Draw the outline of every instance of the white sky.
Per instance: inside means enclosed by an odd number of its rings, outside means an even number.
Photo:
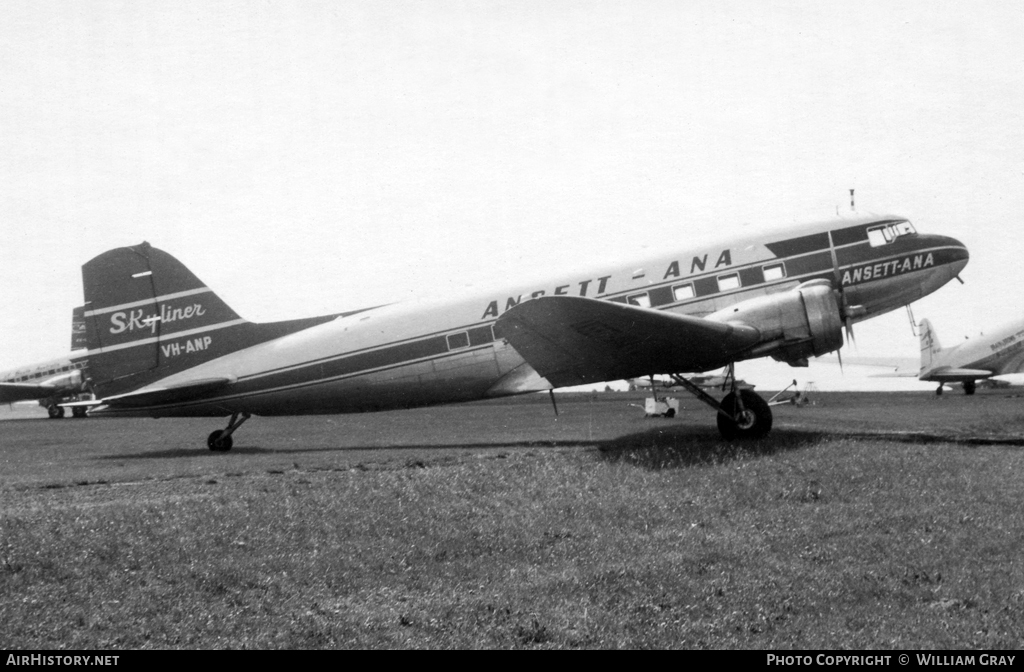
[[[67,353],[71,308],[82,303],[80,264],[107,249],[147,241],[177,256],[247,319],[272,320],[357,308],[418,293],[514,282],[517,275],[685,246],[694,234],[738,232],[741,224],[823,217],[848,206],[848,188],[856,188],[858,210],[908,215],[921,231],[951,234],[967,244],[973,257],[962,278],[914,306],[916,316],[930,318],[945,344],[1021,314],[1024,177],[1024,3],[1010,1],[922,2],[623,1],[406,2],[4,1],[0,32],[0,370]],[[902,311],[857,326],[859,353],[917,357],[917,343]]]

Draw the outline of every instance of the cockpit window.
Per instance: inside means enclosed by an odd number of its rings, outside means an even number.
[[[867,230],[869,242],[872,247],[880,246],[891,243],[899,237],[917,233],[913,226],[909,221],[898,221],[896,222],[890,222]]]

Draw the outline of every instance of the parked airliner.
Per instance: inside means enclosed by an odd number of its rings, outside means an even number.
[[[58,419],[64,416],[65,412],[60,402],[75,398],[84,391],[82,371],[86,364],[84,356],[67,355],[69,356],[24,366],[0,372],[0,403],[10,403],[29,400],[39,400],[40,404],[47,408],[50,418]],[[72,408],[75,417],[84,417],[86,409],[80,406]]]
[[[920,325],[921,364],[918,378],[923,381],[939,382],[936,395],[942,395],[944,384],[960,382],[966,395],[973,395],[976,389],[976,381],[1024,372],[1024,321],[1018,319],[980,336],[949,348],[942,348],[934,328],[926,318]]]
[[[38,400],[40,405],[46,407],[51,419],[64,418],[65,412],[62,402],[75,401],[88,395],[84,385],[85,379],[83,372],[87,365],[85,331],[83,308],[79,307],[73,311],[72,326],[72,353],[60,358],[23,366],[0,373],[0,403],[10,403],[29,400]],[[72,407],[74,417],[85,417],[86,407],[80,405]]]
[[[716,244],[668,251],[648,259],[554,277],[543,283],[511,286],[465,297],[403,302],[350,313],[259,325],[242,319],[176,258],[146,243],[107,251],[83,265],[90,382],[98,397],[90,414],[152,416],[231,416],[226,428],[214,431],[206,441],[212,451],[230,450],[234,431],[252,415],[347,413],[462,402],[619,379],[712,371],[747,359],[770,356],[797,366],[842,346],[844,327],[906,305],[940,288],[960,273],[970,258],[964,245],[951,237],[919,233],[904,217],[856,215],[722,240]],[[689,390],[716,410],[719,429],[726,438],[762,437],[772,428],[769,405],[753,391],[732,386],[720,401],[695,386]]]

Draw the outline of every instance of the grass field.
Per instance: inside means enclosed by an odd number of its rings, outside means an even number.
[[[235,450],[217,455],[203,448],[204,437],[220,424],[212,420],[10,420],[0,425],[0,647],[8,649],[365,647],[724,648],[1021,648],[1024,643],[1024,397],[986,390],[976,395],[820,393],[811,407],[776,406],[774,431],[766,441],[734,445],[719,440],[712,413],[689,398],[678,419],[643,419],[640,394],[617,393],[560,398],[557,419],[545,397],[391,413],[305,418],[254,418],[235,435]]]

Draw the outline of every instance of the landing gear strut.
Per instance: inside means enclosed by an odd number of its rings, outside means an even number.
[[[716,410],[719,431],[726,440],[741,439],[759,439],[767,435],[772,426],[772,412],[767,402],[750,389],[737,389],[733,363],[728,366],[727,382],[723,387],[729,386],[730,391],[719,404],[716,399],[688,380],[677,374],[672,374],[672,378],[702,401]]]
[[[217,430],[211,433],[207,440],[208,447],[211,451],[218,452],[227,452],[232,448],[233,442],[231,434],[247,420],[252,416],[247,412],[235,412],[232,416],[227,428],[223,430]]]

